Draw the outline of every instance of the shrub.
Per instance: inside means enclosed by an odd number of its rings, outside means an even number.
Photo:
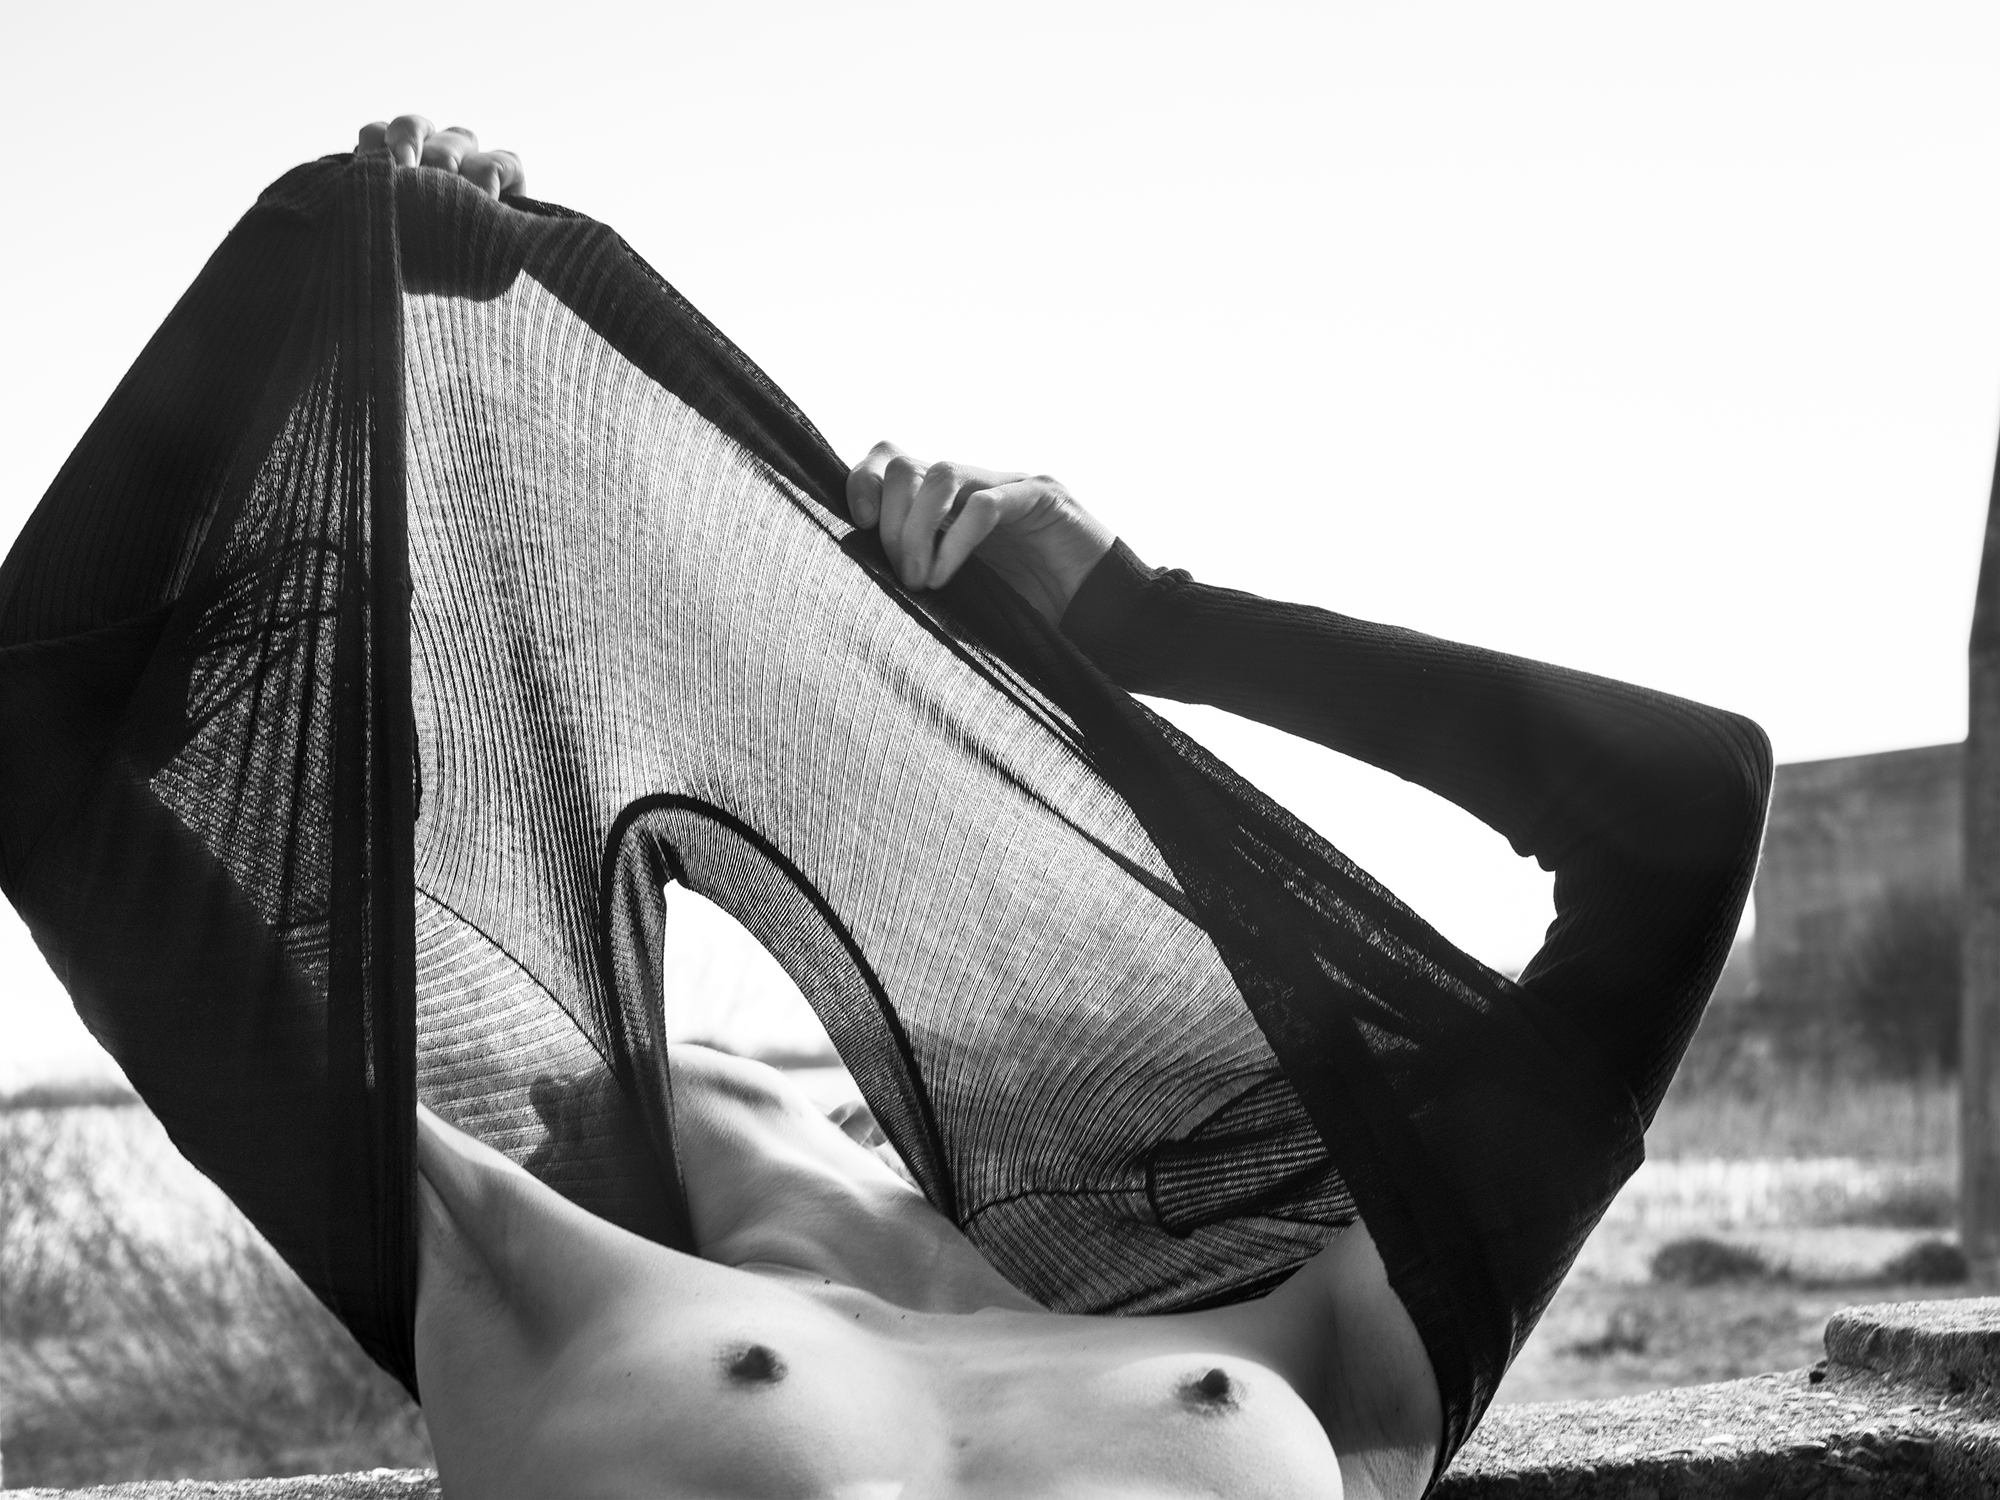
[[[1563,1352],[1585,1360],[1598,1360],[1621,1354],[1640,1355],[1647,1353],[1651,1343],[1654,1321],[1643,1309],[1619,1308],[1614,1310],[1600,1333],[1594,1337],[1575,1341],[1563,1346]]]
[[[79,1236],[70,1220],[77,1205],[73,1184],[80,1178],[80,1165],[73,1139],[52,1128],[38,1115],[24,1112],[0,1115],[0,1341],[29,1342],[74,1331],[86,1320],[94,1296],[86,1236]]]
[[[1655,1281],[1692,1286],[1706,1286],[1722,1282],[1758,1279],[1771,1275],[1771,1268],[1763,1255],[1755,1249],[1700,1236],[1672,1240],[1657,1250],[1650,1261],[1650,1274]]]
[[[1908,1285],[1957,1285],[1969,1279],[1970,1271],[1967,1258],[1957,1245],[1944,1240],[1928,1239],[1916,1244],[1884,1264],[1878,1278],[1886,1283]]]
[[[219,1221],[196,1243],[148,1236],[130,1222],[66,1121],[87,1111],[18,1112],[0,1117],[0,1381],[6,1386],[6,1477],[13,1483],[72,1486],[136,1478],[268,1476],[429,1462],[429,1446],[417,1410],[239,1215]],[[145,1126],[143,1113],[118,1111]]]

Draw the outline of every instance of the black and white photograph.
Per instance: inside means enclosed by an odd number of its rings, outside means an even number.
[[[11,12],[0,32],[6,350],[0,406],[0,1488],[57,1500],[1971,1500],[2000,1490],[2000,10],[1968,0],[1432,4],[521,4],[409,9],[84,3]]]

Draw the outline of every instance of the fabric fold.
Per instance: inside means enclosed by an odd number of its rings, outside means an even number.
[[[0,823],[4,883],[85,1015],[189,1157],[224,1188],[384,1366],[412,1383],[414,1105],[420,1097],[596,1213],[667,1243],[687,1245],[656,948],[679,883],[729,910],[793,974],[924,1191],[1018,1287],[1059,1311],[1130,1314],[1212,1305],[1268,1290],[1361,1214],[1434,1360],[1455,1451],[1640,1146],[1631,1093],[1566,1042],[1565,1022],[1451,945],[1333,848],[1137,702],[980,564],[936,594],[907,594],[844,511],[845,466],[771,381],[605,226],[546,204],[492,201],[446,173],[393,169],[382,154],[314,162],[276,183],[218,252],[92,427],[0,569]]]

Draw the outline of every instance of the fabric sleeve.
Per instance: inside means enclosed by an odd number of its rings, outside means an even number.
[[[1649,1123],[1725,960],[1749,891],[1771,780],[1771,756],[1764,732],[1746,718],[1635,686],[1334,613],[1197,583],[1186,572],[1149,569],[1120,541],[1087,579],[1063,617],[1062,630],[1113,680],[1131,692],[1212,705],[1313,740],[1426,787],[1483,820],[1555,874],[1555,917],[1543,945],[1519,978],[1607,1060]]]

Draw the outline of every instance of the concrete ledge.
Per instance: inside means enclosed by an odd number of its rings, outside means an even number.
[[[1990,1393],[1916,1389],[1896,1377],[1831,1366],[1601,1402],[1568,1402],[1494,1408],[1445,1478],[1439,1500],[1703,1500],[1755,1496],[1784,1500],[1842,1500],[1846,1497],[1985,1497],[2000,1493],[2000,1405]]]
[[[1824,1336],[1828,1357],[1835,1363],[1956,1390],[2000,1386],[2000,1297],[1941,1302],[1886,1304],[1843,1310],[1830,1319]]]
[[[1492,1410],[1440,1488],[1440,1500],[1540,1500],[1705,1500],[1752,1495],[1784,1500],[1841,1500],[1845,1497],[1983,1497],[2000,1494],[2000,1298],[1861,1306],[1836,1313],[1825,1332],[1828,1360],[1810,1370],[1608,1401],[1504,1407]]]
[[[25,1489],[5,1491],[10,1500],[17,1495],[28,1500],[442,1500],[436,1475],[430,1471],[378,1469],[364,1473],[219,1483],[196,1481],[146,1482],[80,1490]]]
[[[1808,1370],[1614,1400],[1500,1407],[1492,1410],[1440,1486],[1439,1500],[1892,1500],[1971,1500],[2000,1494],[2000,1298],[1858,1307],[1835,1315],[1827,1329],[1828,1361]],[[25,1500],[430,1500],[442,1500],[434,1474],[378,1469],[368,1474],[232,1483],[150,1483],[78,1491],[18,1490]]]

